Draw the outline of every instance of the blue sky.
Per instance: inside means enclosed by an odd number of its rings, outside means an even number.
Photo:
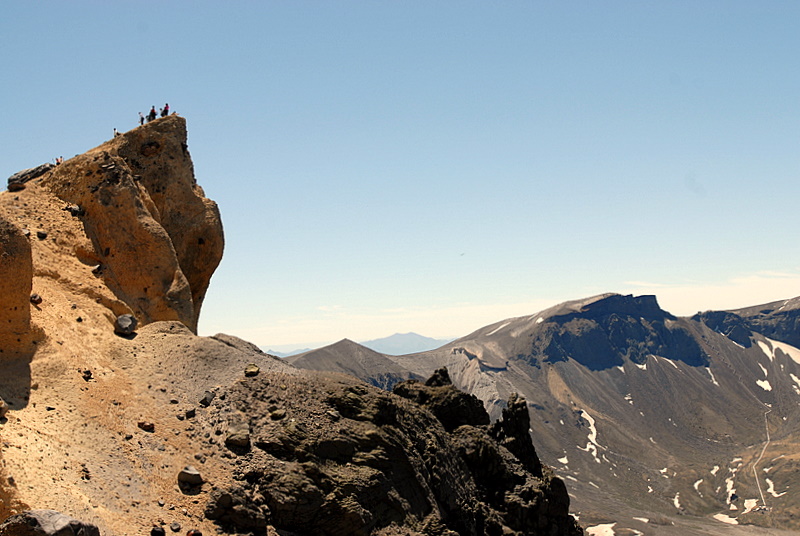
[[[200,321],[200,333],[228,332],[275,350],[317,345],[345,338],[365,340],[411,330],[432,337],[455,337],[507,317],[531,314],[555,303],[609,291],[657,295],[662,306],[676,315],[762,303],[800,295],[800,252],[796,246],[800,168],[800,72],[797,68],[799,4],[795,2],[420,2],[416,1],[268,2],[7,2],[0,6],[3,114],[1,173],[8,175],[62,155],[73,156],[136,124],[138,112],[166,103],[187,119],[196,176],[208,196],[219,202],[226,233],[226,255],[212,282]]]

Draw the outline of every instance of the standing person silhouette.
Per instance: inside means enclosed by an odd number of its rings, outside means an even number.
[[[156,111],[155,106],[152,106],[150,111],[148,115],[148,122],[155,120],[157,116],[157,112]]]
[[[169,115],[169,107],[168,103],[166,103],[164,108],[163,108],[161,113],[161,117],[165,117]]]
[[[145,121],[145,118],[141,111],[140,113],[139,111],[139,119],[140,125],[143,125]]]

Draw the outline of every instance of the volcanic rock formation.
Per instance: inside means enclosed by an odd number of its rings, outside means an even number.
[[[224,245],[217,207],[195,183],[183,119],[172,115],[138,127],[60,165],[15,179],[13,191],[0,192],[0,351],[0,397],[5,403],[0,423],[0,520],[27,510],[55,510],[98,527],[101,534],[213,533],[431,535],[582,534],[568,510],[569,500],[564,483],[538,462],[527,431],[527,406],[516,404],[508,426],[492,425],[480,402],[438,379],[421,404],[371,386],[351,376],[301,370],[233,336],[198,337],[195,332],[202,301]],[[387,387],[412,376],[398,366],[377,382]],[[370,367],[377,354],[357,353]]]

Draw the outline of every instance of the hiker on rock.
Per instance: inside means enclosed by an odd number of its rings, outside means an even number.
[[[157,112],[156,111],[155,106],[152,106],[150,111],[148,115],[148,122],[155,120],[157,116]]]
[[[161,113],[161,117],[165,117],[169,115],[169,107],[168,103],[166,103],[164,108],[163,108]]]
[[[141,111],[140,113],[139,111],[139,119],[140,125],[143,125],[145,121],[145,118]]]

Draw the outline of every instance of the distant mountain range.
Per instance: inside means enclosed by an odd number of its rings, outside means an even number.
[[[375,352],[348,340],[306,353],[292,362],[299,367],[347,372],[375,385],[389,387],[400,378],[427,378],[434,370],[446,366],[455,385],[480,398],[493,418],[499,417],[511,393],[517,392],[526,398],[531,416],[532,437],[541,459],[565,479],[584,526],[615,523],[616,534],[717,534],[746,523],[791,530],[800,530],[800,349],[800,298],[730,311],[708,311],[689,318],[676,317],[660,308],[655,297],[605,294],[561,304],[536,314],[497,322],[437,348],[404,355]],[[745,534],[745,527],[736,527],[736,534]]]
[[[438,348],[452,341],[454,339],[435,339],[411,332],[402,334],[397,333],[388,337],[361,342],[360,344],[378,352],[388,355],[401,355],[421,352]]]
[[[444,345],[454,339],[436,339],[423,336],[412,332],[402,334],[398,333],[387,337],[361,342],[360,344],[375,351],[388,355],[399,355],[420,352],[434,349]],[[313,349],[308,348],[285,352],[281,352],[273,350],[266,350],[266,353],[284,358],[308,352]]]

